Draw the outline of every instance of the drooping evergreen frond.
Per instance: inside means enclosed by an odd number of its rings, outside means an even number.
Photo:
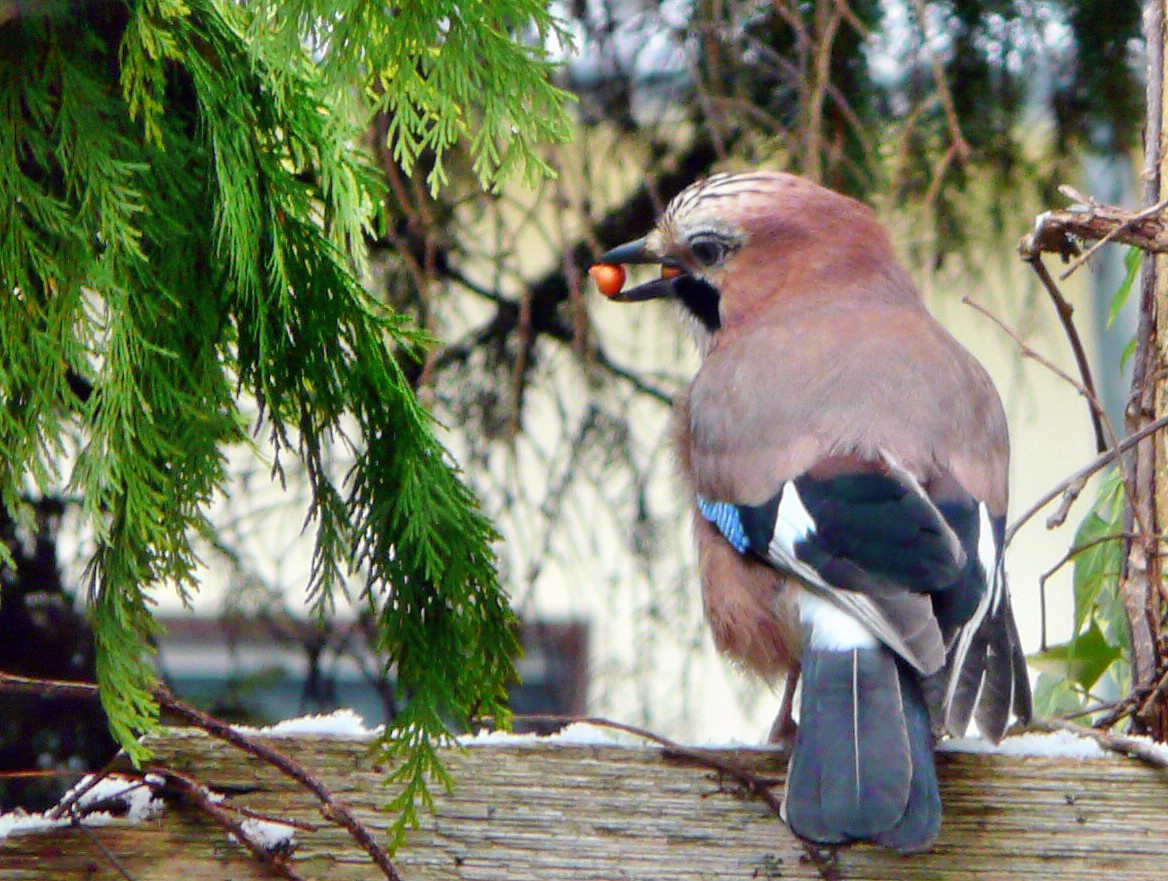
[[[473,169],[484,187],[495,185],[517,170],[542,175],[551,171],[532,146],[541,142],[563,142],[571,136],[563,106],[571,97],[548,80],[551,66],[546,46],[552,38],[568,45],[572,38],[542,0],[496,0],[474,3],[452,0],[388,5],[367,0],[332,0],[328,17],[320,15],[319,0],[269,0],[251,5],[255,15],[252,32],[258,44],[271,39],[286,47],[302,40],[318,49],[324,74],[335,84],[363,83],[375,107],[388,113],[392,157],[408,171],[424,154],[433,161],[427,180],[434,191],[447,182],[443,155],[459,141],[469,141]]]
[[[519,27],[551,28],[542,4],[518,0],[402,12],[389,27],[378,4],[294,3],[293,30],[257,26],[276,7],[198,0],[82,3],[80,19],[56,14],[17,17],[0,26],[0,187],[10,204],[0,221],[0,503],[16,518],[27,484],[79,494],[95,548],[87,569],[98,649],[98,677],[113,732],[136,760],[146,754],[134,737],[156,724],[150,590],[172,587],[186,599],[197,587],[194,541],[213,532],[206,511],[225,483],[225,448],[252,443],[238,397],[257,401],[273,458],[298,456],[312,486],[311,526],[315,544],[309,588],[314,607],[327,612],[353,573],[363,574],[365,601],[379,614],[379,645],[410,703],[386,733],[384,749],[397,760],[399,828],[410,821],[430,779],[449,782],[435,755],[449,724],[481,711],[506,719],[505,685],[514,675],[515,621],[497,578],[491,545],[495,537],[415,398],[398,359],[419,358],[428,340],[363,290],[362,241],[379,198],[379,173],[359,154],[364,118],[342,112],[343,84],[381,82],[380,100],[400,117],[397,154],[404,163],[469,138],[480,178],[489,183],[518,164],[537,167],[531,138],[562,136],[561,97],[549,84],[541,52],[512,38]],[[354,463],[346,478],[333,473],[330,452],[340,445]]]

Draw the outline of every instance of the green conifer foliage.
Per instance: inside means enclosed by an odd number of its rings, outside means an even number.
[[[478,712],[507,717],[504,685],[513,675],[514,619],[494,571],[493,534],[415,398],[398,360],[418,357],[428,340],[367,294],[361,284],[362,243],[380,199],[378,173],[354,147],[363,141],[362,95],[393,111],[396,156],[407,165],[425,151],[435,160],[432,186],[442,182],[441,151],[466,138],[478,173],[488,185],[517,167],[539,173],[532,141],[566,136],[562,95],[549,84],[543,56],[512,37],[519,26],[545,35],[552,26],[543,6],[530,0],[405,5],[390,19],[385,5],[350,0],[236,4],[223,0],[130,0],[0,8],[0,500],[12,517],[26,517],[27,490],[79,495],[95,547],[88,568],[102,698],[115,736],[136,760],[147,754],[135,737],[157,724],[149,591],[173,587],[186,597],[197,588],[194,539],[212,534],[206,510],[225,480],[224,448],[245,443],[275,463],[298,456],[311,480],[315,545],[309,592],[316,608],[326,612],[351,572],[364,574],[364,599],[379,616],[381,645],[410,703],[386,734],[384,749],[400,759],[401,821],[408,820],[429,776],[445,779],[433,752],[452,722]],[[330,472],[328,451],[341,444],[355,462],[343,480]],[[260,425],[247,424],[239,399],[258,403]]]

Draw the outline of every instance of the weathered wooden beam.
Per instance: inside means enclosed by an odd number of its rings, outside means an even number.
[[[394,859],[407,881],[588,881],[686,879],[810,879],[825,877],[767,806],[709,768],[652,748],[543,743],[486,745],[450,751],[443,757],[458,783],[453,793],[439,795],[435,810]],[[834,871],[837,878],[917,881],[977,879],[1163,879],[1168,868],[1168,771],[1116,756],[1086,760],[943,753],[937,755],[946,816],[939,842],[929,854],[906,857],[864,846],[840,850]],[[216,786],[252,790],[229,800],[266,813],[319,825],[318,832],[296,832],[295,870],[310,879],[373,881],[381,876],[342,830],[323,821],[313,800],[270,768],[200,733],[178,729],[154,744],[158,760]],[[143,825],[109,825],[91,830],[134,881],[242,881],[273,876],[196,810],[176,806]],[[7,881],[122,881],[123,877],[88,837],[73,828],[9,837],[0,842],[0,879]],[[376,807],[388,800],[382,775],[362,742],[316,738],[278,741],[278,746],[309,766],[380,835],[388,824]],[[742,750],[715,753],[782,784],[786,757],[774,751]]]

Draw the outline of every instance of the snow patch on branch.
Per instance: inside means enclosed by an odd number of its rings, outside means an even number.
[[[0,815],[0,840],[17,833],[31,833],[72,826],[75,822],[90,826],[103,826],[115,823],[140,823],[157,817],[165,808],[164,802],[155,795],[155,789],[163,784],[163,779],[159,775],[147,774],[143,779],[114,774],[101,779],[82,794],[70,812],[59,818],[50,817],[51,811],[30,814],[20,810]],[[62,802],[70,801],[75,794],[93,781],[93,775],[88,775],[67,792]]]
[[[296,845],[295,836],[296,828],[285,824],[252,818],[247,818],[240,823],[240,828],[250,841],[269,852],[274,852],[288,849]],[[228,837],[234,840],[236,836],[232,835]]]

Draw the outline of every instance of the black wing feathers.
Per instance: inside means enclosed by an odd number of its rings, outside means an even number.
[[[972,618],[986,589],[986,577],[983,573],[978,551],[980,528],[979,510],[975,502],[971,499],[960,501],[940,501],[936,505],[958,538],[965,552],[966,561],[957,583],[960,589],[937,593],[933,599],[934,611],[946,640],[962,625]],[[995,547],[1000,548],[1002,544],[999,536],[995,536]],[[997,518],[1001,522],[1004,529],[1004,518]]]
[[[794,481],[805,506],[816,525],[815,533],[807,539],[805,548],[797,548],[800,557],[821,572],[829,583],[834,583],[827,573],[842,563],[851,564],[875,576],[885,578],[913,591],[927,593],[945,590],[957,580],[965,560],[955,560],[946,524],[938,518],[936,508],[922,496],[893,477],[874,473],[854,473],[819,479],[806,474]]]
[[[828,584],[841,589],[871,593],[874,580],[919,593],[946,592],[976,571],[976,559],[969,561],[969,546],[963,539],[964,555],[954,557],[953,531],[932,503],[891,475],[862,472],[819,478],[806,474],[791,482],[815,529],[797,538],[792,549],[797,560],[814,568]],[[737,506],[750,551],[767,557],[779,514],[782,491],[760,506]],[[973,544],[976,549],[977,508],[971,500],[966,518],[974,528]],[[979,593],[970,603],[970,612],[976,606]]]

